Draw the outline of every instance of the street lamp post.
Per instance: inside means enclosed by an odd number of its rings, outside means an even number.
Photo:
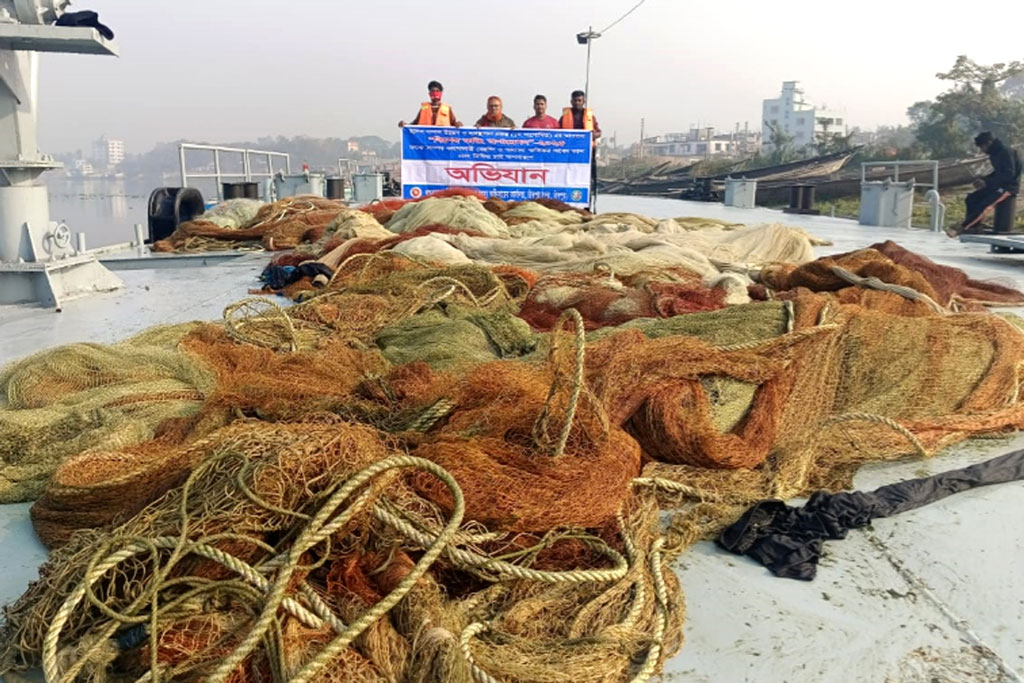
[[[588,103],[591,102],[589,84],[590,61],[591,55],[591,44],[593,40],[601,37],[601,32],[594,32],[591,25],[586,32],[581,32],[576,35],[577,41],[581,45],[585,44],[587,48],[585,86],[584,91],[587,97]]]
[[[592,26],[589,26],[587,31],[578,33],[576,37],[578,44],[585,44],[587,48],[586,71],[584,92],[587,104],[591,103],[589,80],[591,49],[591,44],[593,40],[601,37],[601,33],[593,31]],[[591,211],[596,211],[596,181],[592,181],[591,188],[590,207]],[[596,158],[591,161],[596,165]],[[596,146],[593,151],[596,155]]]

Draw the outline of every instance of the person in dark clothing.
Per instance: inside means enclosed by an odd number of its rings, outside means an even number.
[[[988,132],[983,132],[975,137],[974,142],[979,149],[987,154],[993,170],[984,178],[974,181],[975,190],[965,197],[966,214],[960,229],[965,229],[976,223],[984,211],[1006,194],[1012,197],[1017,195],[1020,189],[1021,161],[1018,153]],[[975,229],[982,226],[973,225]]]
[[[501,98],[493,95],[488,98],[486,106],[487,110],[476,123],[476,127],[497,127],[515,129],[515,123],[512,119],[503,113],[503,104]]]

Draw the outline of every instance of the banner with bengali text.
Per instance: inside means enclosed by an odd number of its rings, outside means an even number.
[[[511,201],[521,201],[542,198],[556,199],[584,209],[590,202],[591,131],[577,130],[471,128],[405,126],[402,135],[402,197],[415,200],[436,191],[454,187],[469,187],[489,196]]]

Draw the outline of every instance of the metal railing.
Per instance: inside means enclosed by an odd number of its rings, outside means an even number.
[[[348,158],[338,158],[338,168],[340,177],[344,178],[347,184],[351,184],[353,175],[357,172],[357,163],[355,160]]]
[[[289,154],[280,152],[188,143],[179,143],[179,162],[182,187],[189,187],[189,179],[215,179],[217,199],[223,200],[223,178],[240,178],[246,181],[251,181],[255,178],[269,178],[275,175],[274,158],[283,160],[285,174],[291,172]],[[214,173],[189,172],[186,157],[187,150],[213,151]],[[221,167],[221,153],[241,156],[242,172],[224,172]],[[266,162],[267,171],[253,171],[253,157],[264,157]]]
[[[932,183],[917,183],[915,180],[915,184],[938,189],[939,161],[923,161],[901,160],[899,161],[884,161],[862,162],[861,167],[861,183],[867,181],[866,174],[868,168],[885,168],[892,167],[894,170],[893,182],[900,182],[900,166],[922,166],[931,165]]]

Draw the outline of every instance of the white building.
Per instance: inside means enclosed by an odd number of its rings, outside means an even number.
[[[762,146],[765,152],[773,152],[772,131],[776,129],[793,138],[792,146],[796,149],[803,149],[813,146],[818,134],[835,133],[846,134],[847,129],[842,115],[830,112],[821,107],[816,107],[805,101],[798,81],[784,81],[779,98],[763,100],[762,129]]]
[[[756,153],[761,145],[760,134],[747,131],[740,131],[738,124],[735,133],[717,134],[712,127],[692,128],[686,133],[672,133],[643,139],[643,156],[685,157],[698,159],[713,157],[740,156],[748,156]]]
[[[94,167],[88,160],[79,158],[74,160],[72,167],[69,170],[72,175],[83,176],[88,176],[94,174]]]
[[[106,167],[112,167],[117,166],[123,162],[125,157],[125,149],[123,140],[113,139],[104,136],[93,142],[93,161],[97,166]]]

